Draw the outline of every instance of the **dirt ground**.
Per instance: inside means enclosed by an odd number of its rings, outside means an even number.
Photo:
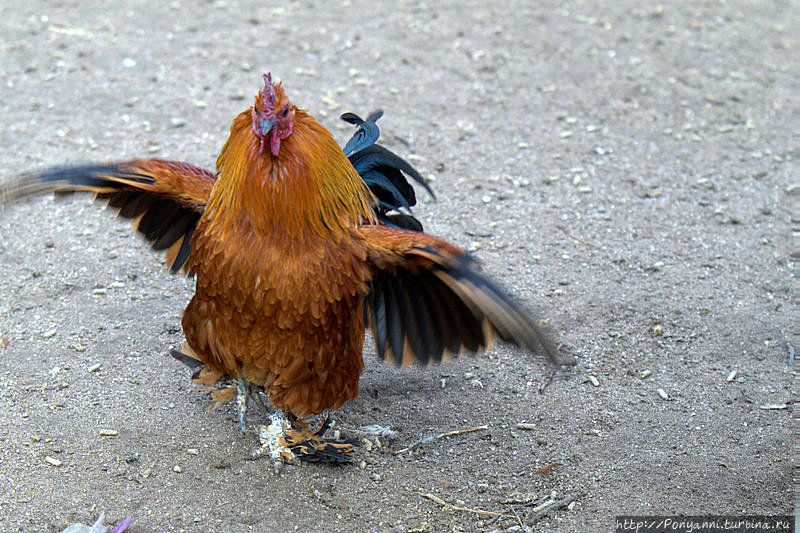
[[[638,2],[466,2],[348,2],[162,1],[118,2],[29,0],[0,6],[1,179],[58,164],[154,157],[177,159],[211,167],[234,116],[249,106],[266,70],[282,79],[293,102],[312,111],[343,143],[352,131],[337,115],[383,108],[383,142],[429,175],[439,199],[415,209],[428,231],[473,250],[487,271],[527,305],[540,310],[580,364],[554,373],[543,358],[502,345],[481,358],[465,358],[445,366],[401,371],[381,364],[368,344],[360,397],[334,414],[344,429],[379,423],[399,431],[396,441],[362,447],[350,467],[299,463],[275,476],[267,460],[250,460],[258,441],[239,432],[232,407],[209,412],[209,396],[190,382],[187,370],[166,354],[181,341],[180,318],[194,282],[170,275],[127,226],[81,196],[66,200],[44,197],[0,209],[0,522],[2,531],[60,531],[73,522],[91,523],[104,510],[108,523],[134,517],[129,531],[609,531],[617,514],[793,513],[792,371],[798,324],[792,320],[791,204],[798,199],[796,69],[797,3],[780,1]],[[432,440],[398,456],[390,454],[424,437],[486,425],[488,429]],[[537,516],[534,507],[550,498],[570,504]]]

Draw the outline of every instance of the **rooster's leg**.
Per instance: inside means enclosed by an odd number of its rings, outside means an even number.
[[[236,404],[238,415],[240,429],[243,434],[246,430],[246,415],[248,399],[252,399],[257,404],[268,414],[270,411],[263,399],[261,387],[248,382],[242,378],[234,379],[236,390]]]
[[[242,379],[236,379],[236,404],[238,415],[240,430],[244,434],[246,430],[246,415],[248,395],[248,384]]]
[[[250,398],[253,400],[263,409],[265,413],[271,413],[271,409],[264,400],[265,393],[261,387],[252,384],[248,384],[248,390]]]

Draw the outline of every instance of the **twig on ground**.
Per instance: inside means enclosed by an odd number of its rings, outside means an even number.
[[[743,399],[748,403],[753,403],[753,400],[747,396],[743,389],[740,389],[740,392]]]
[[[522,521],[522,520],[514,507],[512,507],[511,510],[518,523],[520,527],[524,529],[524,525]]]
[[[576,493],[559,500],[555,500],[549,496],[543,500],[534,499],[528,502],[520,504],[512,505],[511,509],[514,515],[518,516],[517,511],[527,507],[535,506],[532,510],[532,515],[526,526],[543,518],[552,512],[567,506],[574,501],[582,497],[584,493]],[[489,521],[486,525],[490,525],[505,517],[510,517],[510,515],[496,516]]]
[[[448,432],[442,433],[436,436],[436,439],[439,439],[452,436],[455,436],[467,433],[488,429],[488,425],[484,425],[476,427],[470,428]]]
[[[582,244],[601,250],[607,250],[606,246],[594,244],[570,233],[565,227],[561,226],[556,226],[569,237]]]
[[[544,504],[533,509],[533,515],[529,521],[529,525],[543,518],[552,512],[567,506],[571,503],[584,495],[581,492],[576,494],[570,495],[562,499],[557,501],[550,499]]]
[[[405,448],[390,452],[394,455],[399,455],[408,451],[422,444],[447,437],[460,435],[477,431],[489,429],[487,425],[483,425],[477,427],[447,432],[434,436],[424,437],[414,442]]]
[[[415,491],[414,493],[437,504],[454,510],[468,512],[481,515],[492,516],[497,518],[501,518],[505,517],[510,518],[514,518],[514,515],[509,514],[470,508],[458,506],[449,503],[435,495],[428,493],[419,491]]]
[[[538,388],[538,394],[544,394],[548,386],[553,382],[557,369],[551,369],[546,375],[540,382]]]

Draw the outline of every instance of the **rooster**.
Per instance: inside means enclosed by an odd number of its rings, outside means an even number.
[[[562,355],[541,332],[534,319],[482,273],[463,249],[426,234],[410,210],[417,200],[406,175],[430,191],[420,174],[403,159],[377,143],[379,111],[363,119],[349,112],[341,117],[359,129],[342,150],[331,134],[305,110],[292,105],[282,86],[266,74],[253,106],[235,117],[213,173],[186,163],[151,159],[99,165],[63,167],[23,175],[0,185],[0,203],[43,192],[90,191],[133,222],[155,250],[165,250],[169,269],[195,277],[195,292],[181,319],[186,344],[172,354],[195,370],[195,379],[208,385],[233,384],[217,390],[217,401],[236,400],[243,431],[248,397],[259,398],[262,390],[277,411],[265,433],[270,435],[270,452],[277,461],[299,455],[347,458],[354,451],[350,442],[323,437],[327,424],[312,432],[302,419],[357,399],[365,330],[371,330],[379,357],[400,366],[439,363],[466,352],[479,352],[490,347],[496,337],[529,350],[541,347],[555,364],[574,363],[570,355]]]

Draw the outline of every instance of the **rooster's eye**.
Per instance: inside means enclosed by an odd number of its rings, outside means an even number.
[[[280,118],[285,118],[288,116],[289,112],[289,106],[287,105],[285,105],[281,110],[279,113]]]

